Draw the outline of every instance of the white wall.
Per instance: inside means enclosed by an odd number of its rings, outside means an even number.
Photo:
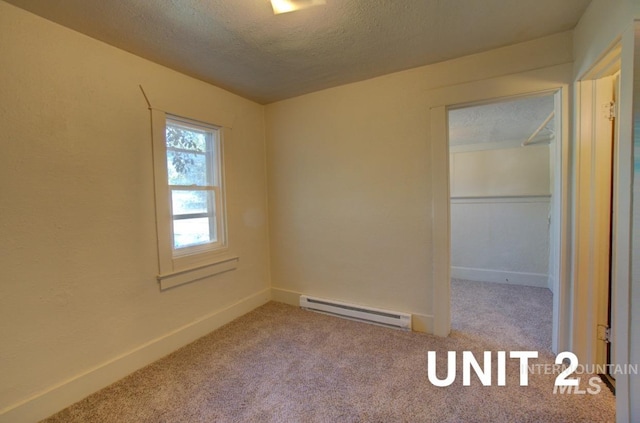
[[[477,81],[497,96],[508,88],[530,81],[546,82],[545,68],[572,62],[571,35],[567,33],[548,38],[314,93],[267,106],[267,143],[269,187],[272,280],[275,298],[295,303],[298,294],[302,293],[413,313],[417,330],[433,331],[434,305],[444,300],[434,294],[433,266],[434,252],[431,215],[434,206],[432,184],[447,184],[449,174],[434,171],[430,162],[433,148],[430,129],[430,106],[456,101],[449,88],[468,93],[465,84]],[[532,69],[542,73],[534,75],[521,74],[508,82],[500,78]]]
[[[548,287],[549,251],[550,162],[548,145],[534,145],[525,147],[458,152],[452,151],[450,155],[451,227],[451,277],[463,279],[544,287]]]
[[[155,358],[268,299],[270,263],[274,297],[294,303],[299,292],[413,312],[420,330],[432,330],[434,306],[440,299],[434,296],[433,260],[438,254],[430,244],[435,229],[428,217],[441,200],[433,201],[433,186],[446,182],[446,176],[431,169],[430,106],[462,102],[480,82],[484,90],[471,93],[486,98],[512,92],[525,82],[562,83],[550,69],[576,60],[576,76],[629,26],[639,7],[629,0],[594,0],[575,34],[575,52],[571,32],[307,95],[266,106],[271,243],[267,236],[264,138],[265,120],[261,106],[83,36],[0,1],[0,142],[3,148],[0,157],[0,323],[0,421],[20,421],[16,416],[37,420]],[[157,272],[149,116],[138,83],[167,99],[196,102],[202,108],[220,109],[234,116],[234,144],[226,147],[230,235],[241,261],[237,271],[160,293],[155,278]],[[635,308],[628,351],[633,362],[640,362],[639,307]],[[637,276],[629,293],[635,306],[640,302]],[[627,384],[635,399],[640,391],[637,378]],[[618,397],[619,405],[639,407]]]
[[[550,168],[549,145],[529,145],[531,146],[476,151],[450,152],[450,190],[452,198],[465,197],[481,197],[550,196]]]
[[[618,39],[620,39],[624,30],[629,28],[634,18],[640,17],[640,0],[593,0],[581,18],[574,32],[574,49],[575,61],[574,67],[576,78],[584,75]]]
[[[0,1],[0,259],[0,421],[34,421],[44,417],[270,299],[269,287],[264,132],[264,107],[79,34]],[[233,143],[225,146],[230,243],[240,259],[238,270],[160,293],[156,276],[158,272],[154,209],[150,115],[138,84],[165,101],[188,102],[201,109],[218,110],[233,117]]]

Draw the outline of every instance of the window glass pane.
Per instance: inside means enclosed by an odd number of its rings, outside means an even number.
[[[177,190],[173,189],[171,193],[172,201],[172,209],[174,216],[178,215],[193,214],[213,214],[213,210],[210,211],[210,205],[216,204],[213,201],[213,191],[197,190]]]
[[[174,122],[168,121],[166,127],[166,139],[167,147],[193,151],[196,152],[205,152],[207,147],[206,145],[207,131],[185,126]]]
[[[185,153],[184,151],[179,151],[167,150],[167,161],[168,181],[170,185],[193,185],[202,186],[213,185],[208,181],[207,174],[207,156],[204,154]]]
[[[220,155],[220,128],[182,118],[166,116],[165,137],[167,179],[171,208],[171,230],[174,258],[185,255],[194,254],[225,246],[224,237],[225,233],[224,228],[217,228],[218,222],[224,222],[224,216],[217,216],[224,210],[216,210],[216,204],[222,200],[215,197],[222,187]]]
[[[215,241],[211,239],[211,230],[210,226],[213,221],[207,217],[202,218],[186,219],[174,220],[173,224],[174,236],[174,248],[181,248],[213,242]]]
[[[176,122],[168,121],[166,127],[167,166],[168,174],[168,181],[170,185],[187,185],[210,186],[214,184],[214,167],[217,159],[214,155],[213,140],[217,131],[213,129],[200,129]]]
[[[190,246],[217,242],[217,231],[215,215],[215,192],[206,190],[172,190],[171,194],[173,217],[173,226],[174,248],[182,248]]]

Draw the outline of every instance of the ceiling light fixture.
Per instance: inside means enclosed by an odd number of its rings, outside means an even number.
[[[310,7],[322,5],[326,4],[326,0],[271,0],[272,7],[275,14],[279,14],[284,13],[305,9]]]

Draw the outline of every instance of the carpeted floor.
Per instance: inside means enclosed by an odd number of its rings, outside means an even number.
[[[529,386],[519,386],[519,367],[516,361],[507,359],[506,386],[482,386],[474,374],[470,386],[462,386],[461,351],[472,351],[480,361],[484,350],[548,349],[550,336],[550,293],[545,290],[453,281],[454,329],[450,337],[445,338],[384,328],[305,311],[292,306],[271,302],[212,333],[49,418],[48,422],[317,422],[615,422],[613,395],[605,388],[597,395],[553,395],[554,374],[529,374]],[[445,377],[447,350],[458,351],[458,374],[452,385],[444,388],[433,387],[427,377],[427,353],[430,349],[438,353],[438,376]],[[534,363],[554,363],[550,353],[543,353]]]
[[[552,294],[550,290],[542,288],[453,279],[451,284],[452,306],[452,331],[458,335],[472,338],[478,341],[494,343],[496,347],[503,350],[507,347],[511,349],[520,348],[531,350],[550,352],[552,341]]]

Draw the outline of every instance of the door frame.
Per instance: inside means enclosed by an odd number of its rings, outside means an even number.
[[[615,129],[614,171],[613,176],[612,246],[613,252],[611,263],[612,281],[611,304],[616,312],[611,326],[613,333],[613,349],[612,364],[623,364],[633,363],[631,347],[631,308],[632,222],[633,216],[632,211],[634,167],[634,130],[635,100],[638,90],[634,81],[638,81],[638,71],[635,62],[638,55],[640,24],[636,22],[617,39],[600,57],[589,70],[576,78],[576,92],[593,84],[596,79],[615,73],[619,69],[619,80]],[[634,405],[631,393],[631,375],[627,373],[614,374],[616,389],[616,413],[621,422],[628,420]],[[577,97],[575,104],[577,125],[581,124],[581,117],[589,113],[597,113],[597,105]],[[574,312],[575,324],[574,331],[587,330],[580,319],[592,312],[588,304],[577,306]],[[594,355],[587,345],[585,353]]]
[[[613,91],[612,87],[601,87],[606,78],[610,77],[621,70],[621,46],[617,44],[575,83],[575,112],[576,134],[574,146],[575,179],[574,242],[574,263],[573,267],[574,277],[573,303],[574,321],[572,350],[583,363],[601,366],[607,364],[598,337],[598,326],[604,322],[608,307],[615,302],[618,249],[614,240],[619,236],[618,222],[620,214],[619,199],[620,151],[619,119],[614,120],[613,159],[612,201],[610,213],[611,241],[606,240],[612,254],[606,270],[596,255],[603,240],[599,235],[601,220],[593,202],[597,197],[596,169],[599,158],[597,144],[601,141],[597,126],[603,100],[601,96],[609,97],[609,90]],[[608,294],[608,283],[598,276],[610,273],[612,287],[611,298]],[[615,333],[615,323],[612,327]]]
[[[571,314],[570,277],[570,227],[569,116],[569,94],[571,89],[572,71],[571,63],[532,71],[440,88],[430,93],[433,104],[430,108],[430,138],[432,213],[432,244],[433,294],[431,301],[434,335],[447,336],[451,330],[450,231],[450,179],[447,110],[451,108],[547,93],[556,93],[556,105],[560,110],[557,116],[560,123],[558,127],[554,166],[554,194],[558,199],[555,219],[559,222],[557,240],[558,265],[556,271],[557,288],[554,297],[554,308],[552,350],[556,352],[568,349],[571,342]]]

